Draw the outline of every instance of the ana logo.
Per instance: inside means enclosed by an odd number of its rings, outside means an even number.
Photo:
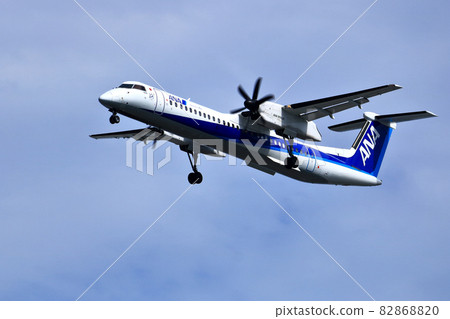
[[[172,95],[169,95],[169,100],[171,100],[175,102],[182,103],[182,100],[179,98]]]
[[[360,147],[360,151],[363,163],[364,167],[365,166],[366,160],[370,158],[372,149],[373,151],[376,145],[376,141],[380,136],[380,135],[373,125],[370,128],[370,132],[367,133],[366,137],[362,142]]]

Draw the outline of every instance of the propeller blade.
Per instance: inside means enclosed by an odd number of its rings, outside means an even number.
[[[258,111],[261,104],[267,101],[274,99],[274,95],[270,94],[265,96],[258,100],[258,97],[262,80],[262,77],[259,77],[256,81],[254,87],[252,98],[250,98],[246,91],[242,87],[240,84],[238,87],[238,91],[243,98],[245,99],[243,108],[235,109],[229,113],[234,114],[240,112],[246,109],[249,111],[242,112],[242,116],[246,117],[251,115],[253,120],[258,119],[260,115]]]
[[[246,109],[246,107],[242,107],[242,108],[231,110],[230,113],[233,114],[238,113]]]
[[[258,103],[259,105],[270,100],[274,99],[274,95],[270,94],[268,95],[267,95],[259,100],[258,99]]]
[[[251,99],[256,100],[257,100],[262,79],[260,76],[255,83],[253,94],[253,98]]]
[[[246,100],[250,100],[250,98],[243,88],[242,88],[240,84],[238,87],[238,90],[242,97]]]

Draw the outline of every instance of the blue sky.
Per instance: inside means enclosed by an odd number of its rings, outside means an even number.
[[[202,161],[203,184],[194,187],[84,296],[82,300],[369,300],[367,295],[286,216],[251,179],[255,178],[346,268],[376,300],[449,300],[450,271],[448,194],[450,177],[445,161],[449,154],[448,141],[450,28],[447,16],[450,6],[447,1],[379,1],[279,102],[299,102],[395,82],[405,88],[371,100],[364,110],[383,114],[427,109],[438,114],[438,118],[399,124],[392,137],[379,175],[384,185],[372,188],[342,187],[306,184],[277,175],[273,177],[244,166],[228,166],[226,161]],[[125,166],[125,141],[94,141],[88,134],[144,127],[140,123],[123,118],[119,125],[112,127],[108,121],[109,113],[96,101],[100,94],[128,79],[155,85],[72,1],[19,2],[7,0],[2,2],[1,19],[0,84],[3,146],[0,155],[0,300],[75,300],[188,186],[186,177],[190,169],[186,155],[173,149],[171,162],[152,177]],[[262,5],[260,1],[229,1],[221,3],[206,1],[79,1],[169,92],[224,112],[241,106],[242,100],[236,89],[239,84],[250,89],[258,75],[264,77],[261,94],[273,93],[278,96],[373,2],[352,0],[280,1]],[[332,133],[326,126],[362,117],[357,108],[317,122],[325,145],[350,147],[355,133]]]

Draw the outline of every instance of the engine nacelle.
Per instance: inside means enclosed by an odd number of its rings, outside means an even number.
[[[290,113],[283,109],[282,105],[271,102],[266,102],[259,106],[259,112],[264,122],[264,126],[274,130],[281,134],[306,140],[321,141],[322,137],[315,123],[306,120],[300,117]]]

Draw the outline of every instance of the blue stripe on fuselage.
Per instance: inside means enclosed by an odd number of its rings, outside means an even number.
[[[221,124],[215,122],[207,121],[200,119],[195,119],[188,117],[167,113],[163,113],[162,116],[173,121],[204,133],[226,140],[236,140],[237,143],[242,143],[243,145],[242,139],[248,139],[254,146],[258,141],[260,139],[266,139],[266,142],[260,147],[284,153],[288,153],[287,149],[279,146],[277,143],[284,145],[286,144],[283,138],[279,138],[264,134],[246,131]],[[313,148],[315,157],[326,162],[344,167],[353,170],[370,175],[369,173],[347,164],[349,158],[336,155],[331,155]],[[298,156],[309,158],[312,156],[299,152],[307,146],[301,143],[296,143],[294,140],[294,148],[293,153]],[[153,113],[153,111],[149,110],[148,111]]]

